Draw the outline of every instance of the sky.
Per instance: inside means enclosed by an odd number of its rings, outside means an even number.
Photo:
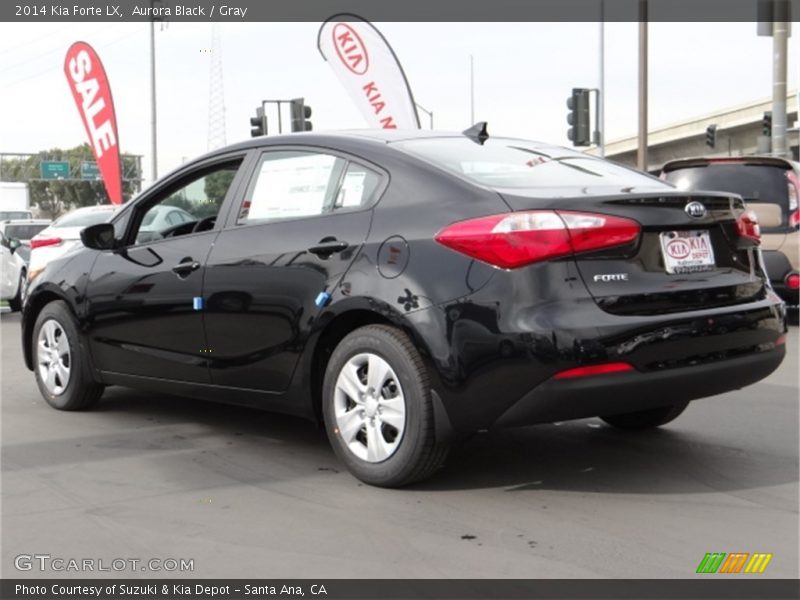
[[[599,78],[599,23],[377,23],[403,65],[417,102],[434,113],[435,129],[461,131],[470,125],[470,54],[474,59],[475,119],[488,121],[490,135],[512,135],[567,146],[566,99],[573,87],[597,87]],[[122,152],[144,155],[145,178],[150,179],[149,23],[0,23],[0,152],[34,152],[53,147],[71,147],[84,142],[86,137],[63,72],[64,54],[73,41],[82,40],[94,46],[105,66],[114,97]],[[772,96],[772,38],[757,36],[755,23],[650,23],[649,34],[649,115],[650,129],[729,107]],[[304,97],[313,110],[314,130],[364,128],[365,121],[316,48],[318,23],[224,23],[220,25],[227,143],[249,138],[249,120],[262,99]],[[207,151],[212,24],[170,22],[162,29],[157,25],[158,162],[160,175]],[[605,117],[607,141],[635,134],[637,125],[638,23],[608,23],[605,27]],[[794,23],[789,45],[789,90],[797,89],[800,76],[800,24]],[[428,127],[428,115],[419,113],[423,127]]]

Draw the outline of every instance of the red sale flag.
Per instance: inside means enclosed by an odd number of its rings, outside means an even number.
[[[111,91],[105,71],[99,58],[93,48],[85,42],[76,42],[68,49],[64,64],[64,71],[83,123],[108,195],[113,204],[122,204],[122,191],[121,168],[117,127]]]

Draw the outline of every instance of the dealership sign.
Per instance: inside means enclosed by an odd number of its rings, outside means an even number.
[[[74,99],[82,120],[109,198],[113,204],[121,204],[122,200],[121,168],[117,127],[111,91],[105,71],[99,58],[93,48],[84,42],[76,42],[68,49],[64,64],[64,71]]]
[[[395,54],[385,38],[372,24],[353,15],[339,14],[324,22],[319,31],[318,40],[319,50],[371,126],[386,129],[419,129],[419,121],[413,96],[404,73]]]

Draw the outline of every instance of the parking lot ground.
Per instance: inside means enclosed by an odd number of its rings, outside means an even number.
[[[2,577],[43,577],[41,572],[15,570],[16,555],[42,553],[64,558],[124,559],[179,558],[194,559],[194,573],[122,572],[126,576],[400,578],[535,578],[614,577],[691,578],[706,552],[768,552],[775,555],[762,577],[798,578],[798,329],[789,332],[787,360],[775,374],[753,387],[693,403],[678,420],[659,430],[643,433],[619,432],[594,419],[481,434],[454,450],[445,467],[432,480],[405,490],[382,490],[358,483],[337,461],[322,431],[302,420],[247,409],[115,388],[110,389],[93,412],[64,413],[48,408],[21,359],[18,314],[1,315],[2,372],[0,415],[2,422],[2,572]],[[88,575],[48,572],[48,577]]]

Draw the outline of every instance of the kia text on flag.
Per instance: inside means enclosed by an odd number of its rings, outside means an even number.
[[[384,37],[372,24],[351,14],[338,14],[323,23],[318,34],[318,48],[321,53],[354,101],[370,126],[388,129],[420,129],[419,121],[415,103],[408,82],[396,56]]]
[[[76,42],[68,49],[64,64],[64,71],[77,107],[80,114],[109,198],[113,204],[121,204],[122,198],[121,168],[117,128],[111,92],[107,77],[101,62],[93,48],[84,42]]]

